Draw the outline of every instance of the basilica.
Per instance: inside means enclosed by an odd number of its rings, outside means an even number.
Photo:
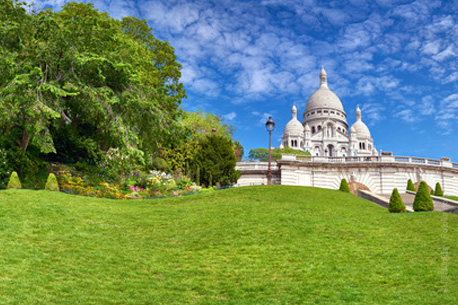
[[[297,108],[293,104],[292,111],[292,118],[287,124],[282,135],[280,148],[289,147],[295,149],[309,152],[314,156],[328,156],[333,157],[344,156],[374,156],[379,155],[376,150],[368,128],[361,119],[361,110],[357,106],[356,113],[356,122],[348,129],[347,117],[341,102],[337,95],[328,88],[327,79],[327,75],[323,67],[320,73],[320,87],[311,96],[308,100],[301,124],[297,117]]]

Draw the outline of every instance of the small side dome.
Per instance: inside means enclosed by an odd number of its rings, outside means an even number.
[[[357,119],[355,123],[352,125],[351,129],[355,128],[354,129],[356,133],[357,137],[365,137],[370,138],[371,136],[370,132],[367,126],[362,122],[361,117],[361,111],[358,105],[356,112]]]
[[[303,134],[304,128],[301,123],[297,120],[297,109],[295,105],[293,103],[292,112],[292,118],[287,124],[285,127],[283,134],[285,136],[289,135],[292,136],[302,136]]]
[[[304,131],[309,131],[310,133],[311,129],[308,124],[307,122],[304,128],[306,130]]]
[[[350,129],[350,134],[356,133],[356,129],[354,127],[353,129],[353,125]]]

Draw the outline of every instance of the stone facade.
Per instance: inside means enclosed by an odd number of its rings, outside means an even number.
[[[378,155],[368,127],[363,122],[361,118],[361,110],[357,106],[356,113],[357,120],[350,129],[346,119],[347,117],[342,104],[338,96],[328,88],[327,75],[323,67],[320,76],[320,87],[312,94],[307,102],[306,108],[302,116],[303,120],[301,124],[297,118],[297,109],[294,104],[292,108],[292,117],[285,127],[282,137],[280,147],[289,147],[295,149],[309,152],[314,156],[365,156]]]
[[[341,179],[343,178],[375,193],[382,194],[391,194],[393,188],[398,188],[400,193],[404,193],[406,188],[408,179],[412,179],[413,182],[425,181],[433,188],[438,181],[446,195],[458,196],[458,163],[453,163],[446,159],[436,160],[421,158],[390,156],[384,156],[332,157],[283,155],[281,159],[273,163],[272,170],[274,178],[273,184],[307,186],[335,189],[339,188]],[[241,177],[238,182],[237,186],[263,184],[267,184],[267,162],[238,162],[236,169],[241,171]]]

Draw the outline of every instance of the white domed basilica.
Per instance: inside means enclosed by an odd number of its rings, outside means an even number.
[[[361,120],[361,110],[357,106],[356,113],[357,120],[349,130],[344,109],[338,96],[329,89],[327,83],[327,75],[323,67],[320,74],[320,87],[310,97],[306,105],[302,124],[297,118],[297,109],[293,104],[292,111],[292,119],[287,123],[282,136],[282,142],[280,148],[286,147],[309,152],[314,156],[374,156],[378,155],[374,145],[369,129]]]

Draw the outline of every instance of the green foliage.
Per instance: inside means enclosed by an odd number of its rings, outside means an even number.
[[[45,190],[52,191],[60,191],[57,179],[54,173],[50,173],[47,180],[45,188]]]
[[[406,212],[406,208],[398,191],[397,188],[394,188],[392,194],[390,198],[389,207],[388,206],[389,212],[394,213]]]
[[[12,166],[10,164],[6,150],[0,148],[0,188],[5,188],[7,179],[9,177],[12,170]]]
[[[154,151],[161,146],[169,146],[184,138],[184,128],[178,121],[183,113],[179,106],[185,94],[183,86],[179,81],[181,65],[177,63],[173,48],[166,42],[155,38],[145,20],[129,17],[118,20],[96,10],[92,4],[70,2],[57,12],[50,10],[29,14],[22,4],[8,0],[2,0],[0,4],[0,94],[2,101],[0,105],[0,130],[9,135],[8,142],[9,147],[17,146],[26,153],[32,146],[51,160],[72,163],[85,161],[94,164],[100,161],[100,156],[110,149]]]
[[[198,166],[196,169],[196,177],[195,182],[197,186],[198,186],[202,185],[200,183],[200,169]]]
[[[432,199],[430,195],[428,186],[426,182],[425,181],[421,181],[417,192],[415,198],[413,206],[414,211],[418,212],[421,211],[433,211],[434,207]]]
[[[22,187],[20,180],[16,171],[13,171],[11,174],[7,187],[9,189],[13,188],[17,189],[21,189]]]
[[[148,155],[145,161],[145,165],[148,170],[155,170],[163,172],[170,172],[170,169],[168,163],[162,158],[161,157]]]
[[[442,196],[444,195],[443,191],[439,182],[437,182],[435,186],[435,188],[434,195],[437,196]]]
[[[341,191],[349,193],[350,191],[350,189],[347,181],[344,177],[341,181],[341,183],[339,189]]]
[[[431,195],[435,195],[435,193],[433,189],[431,189],[430,194]]]
[[[416,192],[416,190],[414,185],[411,179],[409,179],[407,183],[407,187],[406,189],[410,191]]]
[[[188,132],[188,137],[190,141],[200,141],[204,139],[208,136],[212,136],[212,135],[224,137],[225,138],[231,140],[234,132],[235,128],[227,123],[223,122],[220,116],[201,110],[196,111],[198,112],[185,112],[182,120],[181,121],[186,128]]]
[[[310,152],[308,152],[297,150],[288,147],[286,148],[276,149],[272,149],[271,152],[271,157],[272,161],[275,161],[281,159],[281,155],[284,154],[289,154],[305,156],[311,156]],[[256,161],[267,162],[269,161],[269,149],[263,148],[258,148],[250,150],[248,158],[252,161]]]
[[[200,144],[196,142],[190,142],[180,145],[176,145],[170,148],[163,149],[162,154],[164,159],[167,163],[170,169],[174,171],[179,170],[186,173],[190,167],[193,162],[196,153],[200,148]]]
[[[197,172],[198,167],[200,171],[200,182],[208,186],[218,183],[223,186],[224,186],[237,182],[241,173],[235,170],[236,162],[236,158],[234,152],[233,145],[231,141],[221,136],[210,136],[200,142],[200,149],[197,151],[191,168],[194,173]]]

